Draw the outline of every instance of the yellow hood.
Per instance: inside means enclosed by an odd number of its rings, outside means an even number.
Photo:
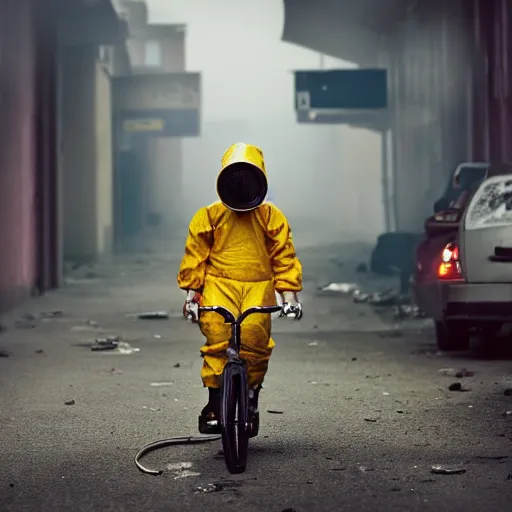
[[[224,154],[221,161],[221,168],[217,180],[217,194],[225,206],[235,211],[250,211],[260,206],[266,198],[268,187],[264,158],[262,150],[256,146],[244,143],[232,144]]]

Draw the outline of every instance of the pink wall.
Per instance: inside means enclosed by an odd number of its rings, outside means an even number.
[[[36,279],[35,250],[36,209],[35,196],[35,127],[34,41],[32,21],[32,0],[5,0],[0,3],[0,310],[10,307],[29,295]]]

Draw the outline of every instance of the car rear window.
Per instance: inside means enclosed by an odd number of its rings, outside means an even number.
[[[512,175],[497,176],[487,179],[482,183],[473,197],[468,208],[465,223],[465,230],[471,230],[512,224]]]
[[[459,183],[462,188],[470,189],[475,184],[484,179],[487,167],[471,167],[462,167],[459,174]]]

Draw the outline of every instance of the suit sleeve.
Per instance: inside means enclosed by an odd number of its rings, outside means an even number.
[[[201,291],[204,285],[206,266],[213,243],[213,230],[207,209],[202,207],[194,216],[189,225],[189,231],[185,246],[184,255],[179,270],[177,278],[178,285],[181,289]]]
[[[272,205],[269,212],[267,228],[267,234],[269,242],[269,253],[273,268],[276,291],[281,292],[289,291],[296,292],[302,291],[302,266],[296,254],[292,238],[292,233],[287,219],[283,213],[276,207]]]

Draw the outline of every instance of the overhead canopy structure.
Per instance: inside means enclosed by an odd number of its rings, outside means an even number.
[[[285,18],[282,41],[292,43],[335,57],[352,62],[364,67],[373,67],[379,65],[379,56],[385,42],[383,36],[388,33],[389,28],[399,20],[406,17],[408,5],[414,4],[414,0],[284,0]]]
[[[59,38],[62,43],[67,45],[90,44],[114,45],[124,42],[128,35],[128,26],[117,11],[119,2],[115,0],[55,0],[55,7],[60,19],[59,32]]]

